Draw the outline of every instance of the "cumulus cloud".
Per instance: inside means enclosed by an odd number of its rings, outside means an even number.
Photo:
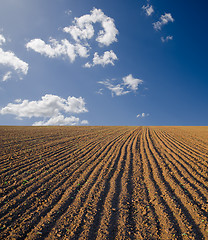
[[[56,125],[57,126],[63,126],[70,125],[68,126],[81,125],[79,124],[83,125],[87,125],[88,123],[88,121],[86,120],[79,121],[81,120],[77,117],[73,116],[68,117],[64,117],[64,116],[60,114],[60,115],[52,117],[49,120],[45,121],[38,121],[33,124],[33,126],[52,126]]]
[[[56,58],[62,56],[67,56],[70,60],[72,62],[74,61],[77,55],[78,55],[81,57],[88,57],[88,52],[87,48],[79,44],[74,44],[76,45],[71,44],[67,39],[64,39],[59,42],[55,39],[50,38],[49,41],[50,44],[46,44],[43,40],[39,39],[34,39],[27,43],[26,46],[27,49],[31,49],[41,54],[51,58]]]
[[[90,13],[74,19],[73,23],[74,25],[67,27],[64,28],[63,31],[70,34],[76,42],[80,42],[80,40],[87,40],[91,39],[94,35],[95,31],[94,30],[93,24],[98,23],[100,23],[103,29],[99,31],[96,40],[100,44],[108,46],[114,42],[118,41],[117,40],[116,35],[117,37],[118,31],[114,23],[114,19],[111,18],[107,16],[103,13],[101,9],[98,9],[94,8]]]
[[[108,64],[110,64],[114,66],[114,61],[118,59],[115,53],[111,50],[112,51],[108,51],[104,52],[103,56],[99,56],[97,52],[95,52],[93,60],[93,63],[92,64],[88,62],[83,66],[87,68],[88,68],[92,67],[96,65],[102,65],[103,67]]]
[[[6,52],[4,51],[0,48],[0,64],[11,67],[18,72],[20,71],[21,72],[26,75],[28,71],[28,64],[17,57],[16,57],[14,53],[9,51]]]
[[[110,81],[110,80],[101,81],[97,82],[103,85],[112,92],[112,96],[119,96],[127,94],[131,92],[136,92],[138,90],[138,86],[144,82],[140,79],[137,79],[132,76],[132,74],[130,74],[127,76],[122,78],[122,82],[117,84],[113,84],[112,82],[113,80]]]
[[[143,83],[143,80],[134,78],[131,73],[130,75],[129,73],[129,75],[123,78],[124,85],[128,86],[126,87],[134,91],[138,90],[138,85]]]
[[[49,38],[48,44],[43,40],[39,38],[33,39],[29,41],[26,45],[26,49],[31,49],[41,54],[50,58],[66,57],[70,59],[73,63],[77,56],[84,58],[89,57],[91,48],[87,40],[91,39],[95,34],[94,24],[100,23],[102,28],[98,33],[95,40],[101,45],[109,46],[112,43],[117,41],[117,37],[118,31],[115,26],[113,19],[107,16],[103,13],[101,9],[94,8],[90,13],[74,19],[73,25],[63,28],[63,31],[70,34],[72,38],[73,43],[68,41],[67,39],[59,40],[59,41],[53,38]],[[114,61],[118,59],[115,53],[112,50],[104,52],[102,56],[99,56],[97,52],[94,53],[94,57],[92,63],[87,62],[83,67],[89,68],[96,65],[100,65],[104,66],[108,64],[114,65]]]
[[[164,44],[164,42],[168,42],[168,41],[173,39],[173,36],[167,36],[165,37],[161,37],[161,40]]]
[[[143,5],[142,8],[145,12],[147,16],[151,16],[154,11],[153,6],[148,4],[146,5],[147,6]]]
[[[6,106],[0,110],[0,114],[4,115],[7,114],[11,114],[16,116],[19,118],[25,117],[29,118],[34,117],[43,117],[45,118],[50,117],[55,117],[60,116],[61,112],[70,113],[83,113],[88,111],[85,106],[85,102],[83,98],[81,97],[78,98],[69,96],[67,99],[62,98],[58,96],[50,94],[47,94],[40,99],[42,100],[36,101],[23,100],[19,99],[14,102],[16,103],[10,103]]]
[[[9,79],[11,78],[12,72],[10,71],[8,71],[3,77],[2,81],[5,82]]]
[[[60,125],[87,125],[89,121],[85,120],[81,120],[77,117],[73,116],[64,117],[63,113],[77,114],[81,113],[88,112],[85,106],[86,103],[82,97],[77,98],[69,96],[67,99],[62,98],[58,96],[50,94],[46,94],[46,95],[42,97],[40,101],[32,101],[17,99],[16,98],[15,103],[10,103],[6,106],[0,110],[0,114],[4,115],[9,114],[15,115],[17,119],[22,120],[23,117],[29,118],[36,117],[41,117],[45,119],[41,121],[37,121],[32,125],[37,126]]]
[[[22,60],[17,57],[13,52],[9,51],[4,51],[1,47],[0,49],[0,64],[13,68],[15,71],[20,72],[26,75],[28,71],[28,64]],[[0,35],[0,47],[4,42],[5,44],[6,40],[3,35]]]
[[[160,20],[154,23],[153,24],[154,29],[157,30],[161,30],[162,26],[168,24],[168,22],[173,22],[174,20],[171,14],[172,13],[166,13],[163,15],[161,15]]]
[[[150,116],[150,114],[148,113],[141,113],[143,114],[139,114],[135,117],[140,118],[138,117],[144,118]]]

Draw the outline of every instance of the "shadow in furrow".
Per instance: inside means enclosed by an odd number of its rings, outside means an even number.
[[[107,179],[103,190],[100,196],[100,200],[98,201],[96,209],[98,210],[96,213],[95,217],[94,215],[94,220],[92,224],[89,232],[88,239],[96,239],[97,233],[100,226],[101,219],[105,201],[110,188],[110,181],[117,168],[118,163],[119,159],[121,153],[119,151],[119,153],[118,157],[117,157],[115,162],[110,173],[109,174]],[[81,234],[82,230],[82,223],[79,228],[77,230],[75,234],[75,239],[78,239],[80,234]]]
[[[203,215],[207,218],[207,213],[206,211],[202,209],[202,207],[201,203],[195,201],[193,197],[190,192],[191,191],[186,190],[178,179],[173,175],[170,176],[174,179],[174,180],[177,185],[180,186],[181,189],[185,195],[189,198],[191,202],[194,202],[200,210]],[[207,199],[206,198],[196,186],[190,182],[189,181],[181,172],[177,167],[175,164],[174,167],[175,170],[179,175],[187,184],[191,186],[200,197],[203,201],[205,203],[207,203]],[[166,168],[167,168],[170,173],[171,171],[171,169],[164,160],[163,161],[164,163]],[[160,158],[163,159],[160,153],[157,149],[158,148],[154,148],[154,149]],[[152,138],[149,136],[152,142],[153,142]],[[171,164],[173,164],[172,161]]]
[[[131,232],[130,238],[133,239],[136,231],[136,223],[134,218],[134,214],[135,210],[133,204],[133,192],[134,188],[133,177],[133,164],[134,156],[132,150],[132,146],[131,144],[129,156],[130,157],[130,161],[128,175],[127,189],[128,195],[129,209],[127,221],[128,225],[132,229],[129,229]]]
[[[117,154],[116,159],[111,171],[108,176],[108,178],[106,181],[105,185],[104,190],[101,194],[101,197],[97,205],[97,208],[98,210],[94,218],[93,224],[91,226],[90,231],[88,237],[88,239],[96,239],[97,233],[99,229],[101,221],[102,215],[104,208],[104,204],[106,200],[107,195],[110,189],[110,181],[114,174],[117,169],[119,160],[121,156],[122,149],[127,140],[125,142],[124,141],[120,147],[118,155]]]
[[[149,144],[148,140],[146,138],[146,142],[148,146],[148,148],[153,158],[157,168],[157,170],[161,179],[161,180],[165,186],[168,191],[168,192],[172,199],[174,199],[178,206],[183,212],[185,217],[187,218],[188,222],[192,224],[193,228],[193,233],[194,231],[195,235],[199,237],[199,239],[203,239],[203,235],[191,215],[187,209],[181,201],[179,197],[175,194],[173,189],[171,188],[170,184],[166,181],[164,177],[162,168],[160,167],[158,162],[155,156],[152,152],[150,147]],[[171,215],[175,218],[172,211],[171,210],[168,205],[167,205]],[[179,227],[178,223],[177,222],[177,227]],[[177,221],[176,219],[173,221]],[[151,171],[152,173],[152,168]],[[159,190],[160,192],[160,189]],[[178,229],[177,230],[178,232]]]
[[[44,227],[42,230],[42,236],[38,236],[37,240],[38,239],[42,239],[42,237],[47,238],[51,230],[55,225],[56,223],[67,210],[76,197],[76,196],[80,189],[82,184],[79,185],[81,186],[76,187],[76,189],[69,195],[67,199],[63,204],[59,210],[57,215],[57,212],[56,212],[49,218],[53,218],[53,221],[45,223]],[[99,152],[96,157],[96,159],[100,157],[101,153],[102,155],[104,151],[106,156],[107,153],[106,150],[108,151],[112,148],[113,144],[120,136],[115,138],[111,141],[110,140],[110,144],[108,144],[103,148],[102,152]],[[87,174],[84,181],[85,182],[87,181],[94,170],[100,162],[97,162]],[[91,185],[91,188],[90,186],[85,194],[85,196],[86,198],[88,194],[94,184],[96,180],[95,178]],[[97,174],[99,174],[101,170],[102,169],[100,169]]]
[[[177,220],[169,206],[162,196],[163,194],[158,184],[154,178],[153,173],[152,167],[148,158],[145,148],[144,147],[144,152],[146,156],[147,165],[149,170],[150,175],[149,177],[153,184],[156,191],[157,195],[159,199],[159,200],[164,207],[165,208],[165,212],[168,214],[169,220],[172,223],[176,233],[177,233],[177,239],[182,239],[182,232]]]
[[[141,135],[139,149],[139,158],[141,161],[141,182],[143,183],[142,186],[145,196],[146,200],[147,201],[151,212],[155,220],[157,232],[159,237],[161,234],[161,226],[158,215],[157,215],[154,205],[152,204],[148,189],[148,188],[145,182],[144,175],[144,163],[145,159],[143,159],[141,152],[141,141],[143,141],[142,137],[142,133]]]
[[[161,138],[157,133],[155,133],[156,135],[167,149],[170,149],[172,153],[174,154],[169,153],[172,158],[188,173],[188,175],[202,187],[206,189],[208,192],[208,187],[204,185],[204,183],[198,180],[184,165],[185,163],[188,167],[190,167],[193,172],[198,176],[199,174],[199,177],[204,179],[204,176],[198,172],[197,171],[193,166],[184,159],[184,156],[183,158],[177,153],[172,150],[172,148],[168,147],[168,146]],[[178,159],[182,160],[181,161],[177,160],[176,157],[173,156],[173,154],[176,155]],[[183,162],[184,164],[182,164]],[[165,140],[165,137],[164,138]]]
[[[119,198],[121,191],[121,180],[123,175],[126,162],[127,154],[127,148],[128,144],[127,143],[124,149],[124,154],[121,161],[122,161],[121,165],[120,170],[117,177],[115,181],[115,192],[112,201],[112,209],[115,209],[112,213],[110,220],[108,231],[109,232],[108,239],[115,239],[117,231],[118,225],[119,206]]]
[[[186,164],[190,166],[193,171],[198,175],[200,175],[201,178],[205,179],[205,181],[208,181],[208,178],[206,177],[197,170],[200,169],[201,171],[202,167],[203,167],[207,169],[207,165],[205,165],[201,163],[198,164],[197,159],[186,152],[184,150],[181,146],[176,144],[176,139],[175,142],[169,138],[163,133],[161,132],[162,137],[167,140],[168,143],[171,144],[172,147],[171,148],[172,152],[177,156],[182,159],[182,157],[180,157],[180,155],[183,156],[183,160]],[[193,166],[184,159],[184,158],[188,159],[193,165]],[[194,165],[197,166],[198,169],[197,169],[193,167]],[[202,166],[198,165],[201,164]],[[192,160],[195,159],[195,161]],[[166,145],[165,142],[164,144]]]

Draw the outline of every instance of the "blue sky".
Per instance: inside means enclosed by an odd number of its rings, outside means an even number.
[[[208,53],[207,10],[208,4],[204,1],[176,1],[135,0],[131,1],[117,0],[112,1],[90,0],[8,0],[0,2],[0,125],[208,125],[208,75],[207,71],[208,65],[207,57]]]

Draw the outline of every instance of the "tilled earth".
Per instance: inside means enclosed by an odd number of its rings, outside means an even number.
[[[208,127],[85,127],[12,127],[0,126],[0,239],[104,239],[165,239],[208,239]]]

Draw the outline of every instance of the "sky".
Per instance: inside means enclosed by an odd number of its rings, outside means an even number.
[[[0,0],[0,125],[31,125],[35,126],[60,125],[131,125],[136,126],[147,125],[208,125],[208,34],[207,27],[208,17],[207,13],[208,3],[203,0],[196,1],[138,0],[104,0]]]

